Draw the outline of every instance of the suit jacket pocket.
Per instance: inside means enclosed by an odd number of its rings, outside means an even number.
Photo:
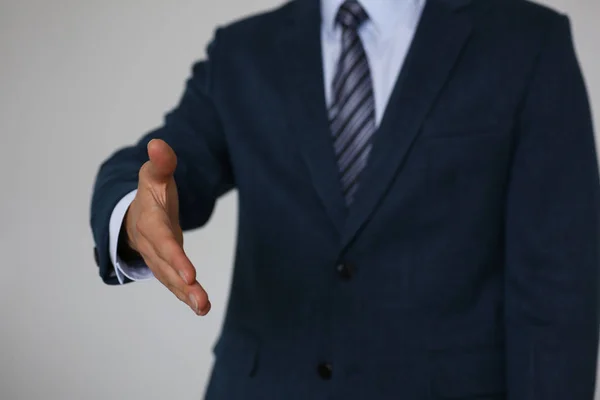
[[[422,128],[422,137],[426,139],[464,137],[468,137],[482,135],[504,134],[510,131],[510,121],[504,121],[494,118],[488,118],[486,119],[481,118],[474,120],[461,120],[463,121],[437,119],[425,122]]]
[[[449,351],[432,352],[431,360],[432,374],[432,391],[436,399],[503,399],[506,391],[505,386],[505,370],[504,353],[502,348],[492,347]]]

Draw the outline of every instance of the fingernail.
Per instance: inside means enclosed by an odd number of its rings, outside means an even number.
[[[194,295],[192,294],[190,294],[189,297],[192,304],[192,305],[194,312],[198,313],[198,304],[196,299]]]
[[[203,316],[207,315],[211,308],[211,304],[209,300],[207,303],[207,304],[204,309],[200,311],[200,315]]]
[[[179,271],[179,274],[183,281],[187,284],[187,280],[183,272],[181,271]]]

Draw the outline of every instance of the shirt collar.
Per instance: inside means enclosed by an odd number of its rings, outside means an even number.
[[[399,3],[408,3],[415,2],[415,0],[358,0],[369,16],[369,21],[378,35],[387,36],[394,32],[394,28],[401,14],[406,11],[406,7],[399,7]],[[345,0],[321,0],[321,7],[323,28],[329,33],[333,33],[336,27],[335,19],[339,8]]]

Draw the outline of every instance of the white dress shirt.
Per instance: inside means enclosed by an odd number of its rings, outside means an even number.
[[[426,0],[358,0],[369,16],[369,20],[362,25],[359,32],[371,70],[375,102],[376,124],[380,123],[390,96],[411,44]],[[323,23],[321,37],[326,103],[331,104],[331,86],[341,49],[341,29],[335,22],[337,11],[344,0],[321,0],[321,8]],[[117,245],[124,216],[136,193],[134,190],[122,199],[112,211],[109,228],[109,251],[119,282],[124,283],[124,276],[135,281],[150,279],[154,276],[145,264],[126,264],[117,255]]]

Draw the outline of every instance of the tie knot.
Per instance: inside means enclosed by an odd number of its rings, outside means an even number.
[[[336,17],[336,21],[345,28],[356,30],[359,28],[362,23],[363,23],[370,18],[358,1],[354,0],[346,0],[340,7]]]

